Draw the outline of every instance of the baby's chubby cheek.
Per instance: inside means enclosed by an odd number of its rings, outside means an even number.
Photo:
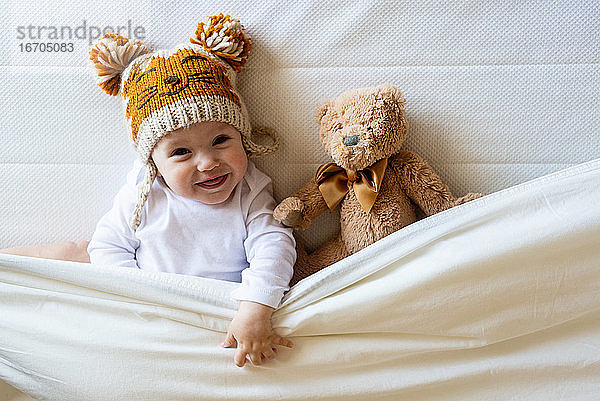
[[[232,166],[233,172],[235,176],[236,184],[240,182],[246,173],[247,172],[248,164],[248,158],[244,151],[244,153],[237,158],[233,161],[232,162]]]

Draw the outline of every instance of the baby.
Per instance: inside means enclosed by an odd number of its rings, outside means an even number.
[[[139,158],[125,185],[116,196],[113,207],[99,222],[88,247],[89,259],[94,263],[200,276],[241,283],[231,295],[241,302],[222,347],[238,347],[233,360],[239,366],[244,366],[247,355],[256,366],[276,356],[276,345],[292,347],[292,341],[273,334],[270,318],[288,287],[296,256],[294,239],[290,230],[279,224],[272,216],[274,205],[270,179],[248,160],[248,155],[255,156],[275,151],[279,142],[273,133],[274,145],[268,148],[254,143],[245,107],[235,87],[236,74],[245,63],[251,44],[240,22],[222,14],[199,24],[195,36],[187,43],[170,50],[151,52],[140,42],[109,33],[90,49],[90,57],[96,68],[99,86],[111,95],[122,94],[133,141]]]

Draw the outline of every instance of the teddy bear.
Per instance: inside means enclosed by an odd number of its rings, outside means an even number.
[[[340,205],[340,231],[337,236],[310,254],[305,251],[303,245],[298,241],[298,256],[291,285],[312,274],[362,249],[384,237],[416,221],[419,217],[431,215],[480,197],[480,194],[470,193],[457,199],[424,159],[412,152],[401,148],[406,137],[408,125],[404,112],[405,98],[397,87],[390,85],[382,85],[378,87],[350,90],[324,103],[318,108],[316,115],[320,128],[320,142],[333,161],[318,168],[315,176],[301,189],[293,195],[284,199],[274,210],[274,218],[287,226],[296,229],[307,229],[314,218],[328,209],[332,211]]]

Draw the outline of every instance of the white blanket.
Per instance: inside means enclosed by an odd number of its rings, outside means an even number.
[[[277,332],[292,338],[296,345],[293,350],[281,349],[279,358],[263,366],[238,368],[233,363],[233,350],[218,347],[237,306],[228,295],[235,284],[207,279],[4,255],[0,260],[0,378],[34,397],[46,400],[272,400],[276,399],[369,400],[376,399],[445,400],[597,400],[600,387],[600,165],[600,159],[479,199],[415,223],[358,253],[302,281],[289,292],[272,318]]]

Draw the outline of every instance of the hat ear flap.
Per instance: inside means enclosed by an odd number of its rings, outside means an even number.
[[[142,42],[135,40],[131,40],[125,37],[111,33],[108,33],[101,38],[89,49],[90,60],[97,74],[96,82],[104,91],[110,95],[116,96],[119,92],[123,72],[132,61],[139,56],[151,52]]]
[[[208,52],[218,57],[232,67],[235,71],[239,72],[245,64],[252,46],[250,38],[245,31],[239,20],[233,19],[228,15],[223,15],[222,13],[217,16],[210,16],[207,21],[200,22],[195,33],[196,37],[190,39],[190,42],[201,46]]]

